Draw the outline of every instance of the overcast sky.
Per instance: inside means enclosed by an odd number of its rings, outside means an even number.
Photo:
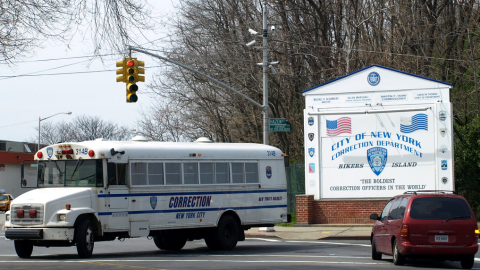
[[[43,124],[48,122],[71,121],[74,117],[79,115],[98,116],[107,121],[111,121],[120,125],[127,125],[133,128],[140,116],[139,111],[148,107],[151,103],[151,98],[141,90],[146,90],[145,85],[150,82],[155,69],[146,69],[146,83],[139,82],[138,103],[126,103],[126,96],[125,83],[116,83],[116,72],[104,70],[116,70],[116,61],[122,60],[122,56],[113,57],[105,57],[103,64],[100,59],[88,63],[88,58],[77,58],[61,60],[39,61],[40,60],[89,56],[93,55],[91,45],[82,42],[78,36],[68,47],[64,44],[49,42],[44,44],[45,48],[39,49],[34,57],[25,58],[12,67],[0,65],[0,81],[3,94],[0,110],[3,116],[0,122],[0,140],[19,141],[38,140],[38,131],[39,117],[44,118],[60,112],[72,111],[72,115],[58,115],[41,122]],[[155,14],[165,15],[174,11],[171,0],[162,0],[160,1],[149,1],[153,6]],[[146,67],[159,65],[150,57],[135,52],[132,56],[145,61]],[[148,34],[147,38],[152,41],[165,35],[167,28],[158,34]],[[27,74],[35,75],[40,74],[57,74],[59,73],[78,73],[76,74],[9,77]],[[77,72],[93,72],[83,74]]]

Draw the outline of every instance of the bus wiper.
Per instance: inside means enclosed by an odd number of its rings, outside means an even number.
[[[471,216],[467,216],[465,215],[463,216],[456,216],[445,220],[446,222],[450,220],[462,218],[471,218]]]
[[[75,174],[79,167],[79,163],[80,163],[81,157],[79,157],[78,162],[77,160],[76,166],[70,178],[73,178],[74,174]],[[82,163],[81,164],[83,164],[83,160]]]
[[[60,174],[61,176],[62,172],[60,168],[56,162],[55,160],[48,159],[50,163],[51,162],[53,161],[56,167]]]

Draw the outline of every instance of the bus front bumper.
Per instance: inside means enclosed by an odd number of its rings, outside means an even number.
[[[11,240],[68,240],[73,241],[74,235],[74,228],[6,228],[5,233],[5,238]]]

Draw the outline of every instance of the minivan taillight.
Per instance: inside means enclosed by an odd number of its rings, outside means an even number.
[[[401,238],[408,238],[408,225],[404,224],[402,227],[400,234]]]
[[[475,227],[474,234],[475,234],[475,238],[477,238],[478,240],[480,232],[477,224]]]

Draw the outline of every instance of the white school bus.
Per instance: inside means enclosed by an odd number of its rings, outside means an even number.
[[[152,237],[157,248],[167,250],[178,250],[184,247],[187,240],[204,239],[210,249],[232,250],[238,242],[245,239],[244,231],[252,227],[273,226],[274,222],[287,222],[287,196],[284,158],[281,150],[271,146],[259,144],[212,143],[207,139],[189,143],[151,142],[138,135],[130,141],[120,142],[98,140],[75,143],[61,143],[42,148],[35,156],[38,166],[37,189],[27,192],[15,199],[6,215],[5,228],[5,237],[14,241],[16,253],[21,258],[30,257],[34,246],[76,246],[78,255],[84,258],[91,257],[95,242],[134,237]],[[22,186],[28,185],[22,174]]]

